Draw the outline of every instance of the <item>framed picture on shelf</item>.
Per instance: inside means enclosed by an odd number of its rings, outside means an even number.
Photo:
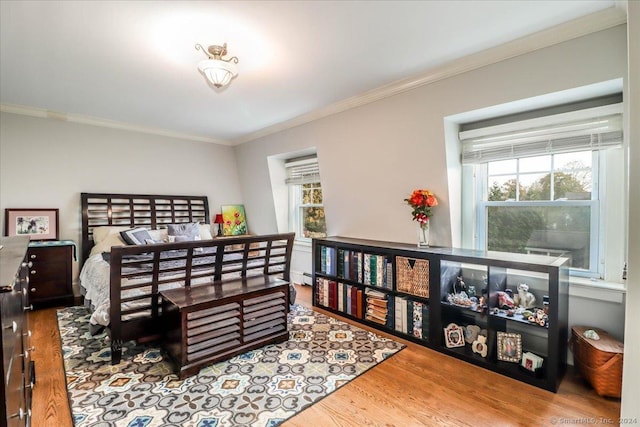
[[[464,328],[453,323],[450,323],[445,329],[444,327],[445,343],[446,347],[448,348],[465,347],[465,333]]]
[[[221,207],[223,223],[222,224],[222,234],[225,236],[236,236],[248,234],[244,205],[223,205]]]
[[[497,356],[498,360],[517,363],[522,359],[522,339],[520,334],[514,333],[509,333],[498,331],[497,334],[497,341],[498,347]]]
[[[5,236],[15,236],[24,235],[29,236],[31,240],[58,240],[59,217],[58,219],[59,209],[41,209],[37,208],[13,209],[5,209]]]

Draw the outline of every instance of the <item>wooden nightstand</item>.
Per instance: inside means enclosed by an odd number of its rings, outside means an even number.
[[[27,261],[29,265],[30,278],[29,285],[29,299],[35,308],[60,305],[72,305],[74,300],[72,286],[72,263],[74,258],[75,244],[71,241],[45,241],[43,242],[30,242],[27,254]]]

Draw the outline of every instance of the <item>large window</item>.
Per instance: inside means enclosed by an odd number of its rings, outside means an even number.
[[[298,239],[308,239],[322,237],[326,237],[326,224],[318,162],[316,156],[308,156],[303,158],[292,159],[285,162],[285,166],[287,170],[287,183],[289,187],[289,227],[290,231],[295,231]]]
[[[474,246],[479,249],[517,253],[539,254],[565,257],[569,259],[572,275],[593,277],[603,277],[602,255],[606,228],[602,220],[606,215],[604,175],[600,171],[605,149],[621,146],[622,138],[620,114],[611,114],[612,107],[590,113],[595,117],[576,117],[570,114],[478,129],[461,133],[464,170],[473,175],[473,198],[467,201],[473,204],[474,216]]]
[[[561,256],[570,258],[572,268],[587,271],[596,270],[598,249],[598,225],[599,199],[593,189],[598,187],[594,172],[593,164],[597,164],[597,152],[584,151],[580,152],[520,158],[490,162],[480,168],[480,175],[485,175],[483,182],[483,193],[478,205],[479,223],[487,224],[483,234],[488,250]]]

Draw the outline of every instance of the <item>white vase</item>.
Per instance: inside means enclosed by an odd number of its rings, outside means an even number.
[[[417,230],[418,241],[417,246],[420,247],[429,247],[429,235],[430,229],[429,231],[430,222],[428,221],[424,224],[422,224],[418,223]]]

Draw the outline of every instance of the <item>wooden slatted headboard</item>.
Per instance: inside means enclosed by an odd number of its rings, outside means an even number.
[[[207,196],[181,196],[159,195],[118,194],[106,193],[81,193],[82,219],[82,247],[83,261],[87,259],[93,246],[93,228],[103,226],[139,226],[151,229],[165,228],[167,224],[194,222],[210,223],[210,216]]]

